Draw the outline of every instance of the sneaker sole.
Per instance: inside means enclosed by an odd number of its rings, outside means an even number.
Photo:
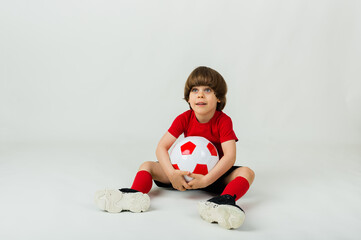
[[[245,214],[243,211],[236,207],[229,205],[219,205],[212,202],[211,202],[205,201],[207,202],[199,202],[198,205],[198,210],[201,217],[206,221],[211,223],[216,222],[222,227],[226,228],[227,229],[235,229],[240,227],[243,223],[245,218]]]
[[[128,210],[132,212],[137,212],[135,213],[143,212],[148,210],[150,206],[150,199],[148,195],[140,192],[132,193],[124,193],[116,189],[117,190],[101,190],[96,192],[95,197],[95,202],[98,207],[102,210],[112,213],[117,213]]]

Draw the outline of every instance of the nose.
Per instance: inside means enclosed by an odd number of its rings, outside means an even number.
[[[198,93],[197,97],[199,98],[203,98],[204,96],[204,94],[202,90],[199,90]]]

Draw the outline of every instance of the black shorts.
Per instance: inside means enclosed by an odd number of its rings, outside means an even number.
[[[216,194],[218,194],[218,195],[222,193],[227,184],[224,179],[236,169],[240,167],[241,166],[232,166],[229,170],[213,183],[210,185],[204,188],[198,189],[196,190],[201,190]],[[167,184],[154,180],[154,183],[159,187],[174,189],[171,183]]]

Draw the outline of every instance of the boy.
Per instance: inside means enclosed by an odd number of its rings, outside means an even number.
[[[186,82],[184,92],[184,98],[191,108],[177,117],[159,142],[156,151],[158,162],[144,162],[136,175],[131,188],[125,188],[118,190],[102,190],[97,192],[95,198],[96,203],[100,209],[110,212],[120,212],[125,209],[134,212],[140,212],[145,211],[149,208],[150,200],[147,194],[151,189],[153,179],[158,187],[172,187],[180,191],[191,189],[200,189],[220,195],[198,204],[198,209],[202,218],[209,222],[216,222],[221,226],[228,229],[241,227],[245,217],[244,211],[235,202],[246,193],[253,181],[255,175],[253,171],[247,167],[233,166],[236,159],[236,144],[237,138],[233,130],[231,118],[222,112],[226,102],[227,85],[222,76],[216,71],[207,67],[198,67],[191,73]],[[202,136],[212,142],[217,148],[220,159],[214,168],[206,175],[202,175],[174,169],[170,161],[168,151],[176,140],[182,133],[184,137],[193,136]],[[189,182],[185,182],[184,175],[194,178]]]

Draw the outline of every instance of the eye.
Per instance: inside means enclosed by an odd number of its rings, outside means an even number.
[[[208,93],[212,92],[212,89],[208,88],[207,87],[204,91]]]
[[[193,88],[192,87],[191,92],[198,92],[198,89],[197,88]]]

